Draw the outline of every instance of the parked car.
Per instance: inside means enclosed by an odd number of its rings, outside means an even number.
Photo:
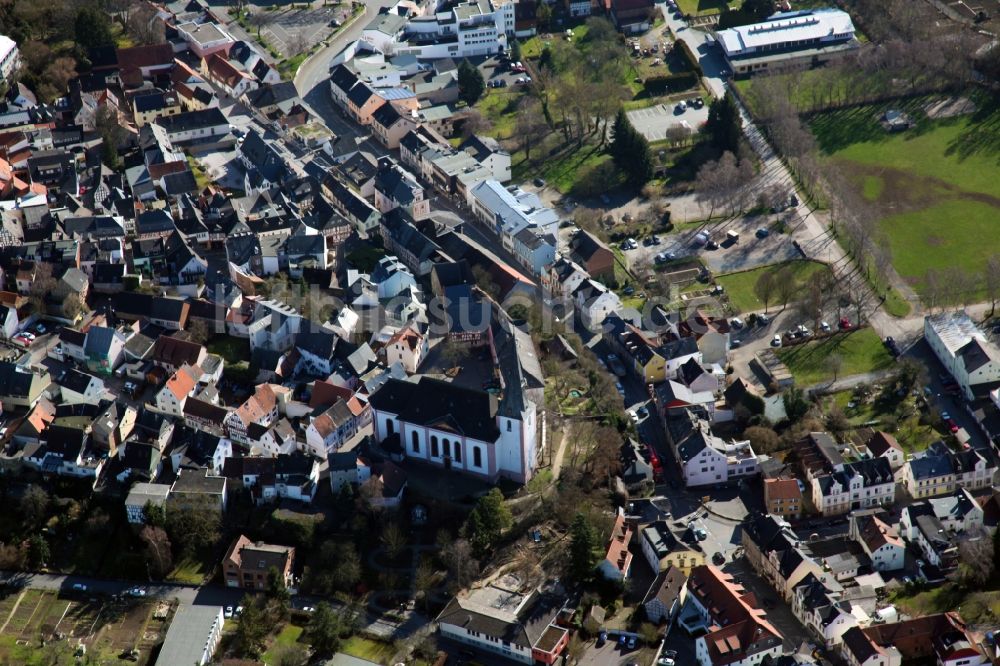
[[[533,184],[537,187],[542,188],[546,186],[546,181],[543,179],[539,177],[534,179]]]
[[[602,647],[606,643],[607,637],[607,632],[603,630],[599,632],[596,643],[596,647]]]
[[[768,237],[770,233],[768,229],[761,227],[763,228],[758,228],[756,232],[756,236],[759,238],[764,238]]]
[[[850,321],[847,317],[842,317],[839,321],[839,328],[842,330],[849,330],[853,328],[853,327]]]
[[[730,324],[733,328],[740,329],[744,327],[744,321],[738,317],[734,317],[730,322]]]
[[[628,636],[626,643],[626,648],[629,650],[635,650],[637,643],[635,636]]]
[[[646,407],[644,406],[640,406],[636,411],[637,415],[642,419],[648,417],[648,411]]]
[[[722,553],[717,551],[712,555],[712,560],[715,565],[720,566],[725,563],[725,557]]]
[[[782,339],[780,334],[775,334],[771,342],[771,347],[782,347]]]
[[[226,606],[224,610],[224,617],[225,619],[229,619],[233,618],[234,612],[234,608],[231,606]]]
[[[88,585],[81,583],[74,583],[72,586],[72,590],[79,592],[86,592],[88,589]]]
[[[823,320],[820,324],[820,330],[824,332],[829,332],[831,331],[831,327],[829,323]]]
[[[954,434],[958,432],[960,428],[957,422],[953,418],[946,420],[950,432]]]

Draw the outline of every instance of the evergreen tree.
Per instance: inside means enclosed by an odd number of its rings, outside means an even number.
[[[632,126],[628,120],[624,109],[620,108],[615,118],[612,131],[612,142],[610,146],[610,150],[614,163],[619,169],[624,169],[627,165],[631,146],[629,145],[632,137]]]
[[[488,494],[480,498],[470,515],[467,527],[469,537],[476,555],[480,557],[488,553],[498,543],[503,531],[513,525],[513,519],[509,508],[504,503],[502,494],[498,488],[493,488]]]
[[[521,61],[522,55],[521,46],[518,39],[514,39],[511,44],[510,51],[510,56],[512,61],[517,62]]]
[[[729,93],[711,104],[705,128],[705,132],[709,138],[711,145],[721,152],[732,152],[735,156],[739,151],[739,142],[741,130],[741,120],[735,102]]]
[[[613,137],[610,150],[615,165],[626,174],[629,183],[636,187],[640,187],[653,177],[653,161],[649,143],[642,134],[635,130],[626,115],[624,109],[620,109],[613,124]]]
[[[574,577],[578,580],[585,580],[590,576],[596,564],[595,550],[597,546],[597,538],[593,528],[586,516],[581,513],[577,513],[570,528],[571,538],[570,550],[571,560],[571,570]]]
[[[459,64],[457,72],[458,76],[459,96],[470,107],[475,104],[485,91],[485,82],[481,72],[466,59]]]
[[[342,625],[341,619],[326,602],[319,602],[312,615],[306,632],[310,643],[318,655],[325,656],[331,656],[339,650],[341,641],[340,636]]]
[[[114,46],[114,40],[111,30],[110,17],[95,7],[85,6],[77,14],[74,26],[76,41],[83,47],[87,49],[104,46]]]

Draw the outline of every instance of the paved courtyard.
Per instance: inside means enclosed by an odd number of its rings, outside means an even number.
[[[696,131],[708,120],[708,104],[699,109],[689,107],[682,112],[676,112],[674,105],[658,104],[651,107],[629,111],[627,115],[634,128],[650,142],[665,140],[669,128],[680,126],[684,123],[692,131]]]

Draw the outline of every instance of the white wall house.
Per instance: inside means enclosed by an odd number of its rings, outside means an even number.
[[[938,358],[958,384],[965,398],[972,401],[976,396],[977,387],[991,384],[1000,380],[1000,350],[988,338],[967,313],[942,313],[926,316],[924,322],[924,334],[927,342]],[[983,391],[994,388],[988,385]]]

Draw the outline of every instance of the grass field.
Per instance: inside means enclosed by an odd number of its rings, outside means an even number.
[[[894,362],[878,335],[869,327],[845,333],[838,333],[826,338],[791,347],[782,348],[777,351],[778,356],[788,367],[800,388],[834,380],[830,359],[834,355],[840,356],[841,364],[837,377],[843,377],[882,370],[891,367]]]
[[[854,427],[870,426],[879,429],[894,424],[896,428],[892,433],[906,453],[914,453],[925,450],[932,443],[942,438],[942,433],[937,432],[932,426],[920,424],[920,413],[914,408],[912,412],[906,410],[898,419],[891,409],[883,411],[883,407],[877,401],[873,400],[867,402],[856,399],[852,391],[841,391],[825,399],[827,404],[832,404],[839,407]],[[907,397],[908,401],[912,402],[912,397]]]
[[[303,627],[289,623],[282,627],[281,631],[276,635],[272,644],[268,651],[264,655],[264,662],[267,664],[277,663],[277,659],[283,647],[293,645],[301,640],[304,629]]]
[[[1000,252],[1000,237],[995,232],[1000,209],[1000,102],[979,98],[980,109],[971,115],[932,121],[922,111],[926,98],[894,105],[870,106],[821,114],[810,124],[827,158],[851,176],[861,195],[870,203],[889,242],[896,270],[918,293],[923,294],[928,269],[943,271],[957,265],[974,275],[981,275],[989,257]],[[885,108],[905,108],[917,125],[905,132],[887,134],[876,121]]]
[[[346,654],[377,663],[388,663],[388,660],[392,658],[395,652],[394,648],[388,644],[379,642],[360,636],[352,636],[343,643],[340,651]]]
[[[677,0],[677,6],[685,15],[700,16],[718,14],[727,8],[732,9],[736,9],[742,4],[741,0]]]
[[[767,272],[776,272],[789,265],[793,266],[796,282],[801,288],[809,281],[817,277],[822,273],[829,273],[829,268],[823,263],[802,260],[718,276],[715,280],[723,286],[735,311],[740,312],[750,312],[764,309],[764,305],[755,292],[755,286],[761,275]],[[772,301],[768,305],[771,310],[776,309],[776,303]]]

